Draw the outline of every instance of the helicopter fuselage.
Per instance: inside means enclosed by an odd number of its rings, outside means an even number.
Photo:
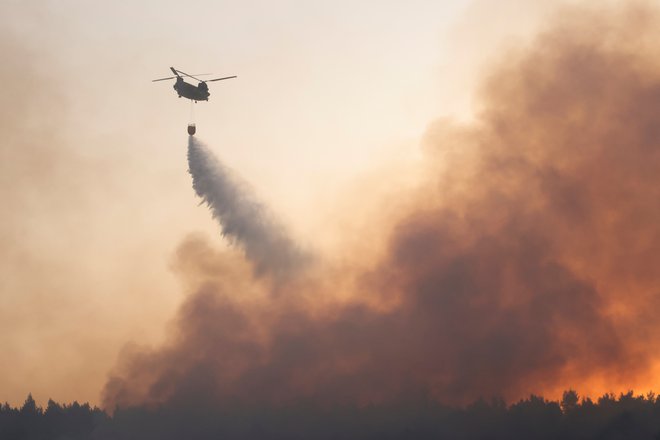
[[[192,84],[186,82],[179,76],[173,87],[177,93],[179,97],[183,97],[195,101],[208,101],[210,94],[208,90],[208,86],[205,82],[201,82],[196,86]]]

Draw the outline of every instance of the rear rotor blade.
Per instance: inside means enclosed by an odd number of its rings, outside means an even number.
[[[224,80],[228,79],[237,78],[237,76],[227,76],[229,77],[225,77],[213,79],[207,80],[207,82],[210,82]]]

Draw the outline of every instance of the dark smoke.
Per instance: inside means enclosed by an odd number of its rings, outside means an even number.
[[[408,197],[417,207],[401,212],[395,228],[381,235],[389,243],[386,257],[366,263],[355,254],[355,267],[372,266],[368,272],[348,269],[299,274],[278,285],[281,295],[271,297],[269,280],[231,277],[245,265],[198,242],[187,243],[180,253],[181,265],[205,267],[198,289],[180,309],[175,334],[163,348],[126,354],[105,389],[104,406],[152,404],[230,405],[234,403],[267,405],[308,400],[317,404],[400,402],[430,398],[457,404],[497,394],[511,400],[533,392],[550,393],[573,386],[602,393],[599,384],[624,389],[647,378],[657,357],[659,326],[648,311],[660,303],[660,96],[659,19],[653,10],[628,7],[613,14],[569,9],[523,53],[506,56],[483,84],[478,122],[462,127],[439,122],[430,129],[426,148],[432,177],[424,190]],[[249,222],[259,210],[243,203],[233,189],[216,192],[226,178],[210,169],[208,153],[191,144],[191,173],[216,177],[195,182],[196,191],[209,202],[227,234],[236,237],[260,268],[282,259],[292,265],[295,246]],[[348,285],[352,289],[350,301],[338,299]],[[248,290],[264,293],[249,301],[244,299]],[[196,162],[198,152],[204,152],[204,161]]]
[[[244,183],[240,182],[207,148],[193,137],[189,135],[188,154],[189,171],[193,179],[193,187],[198,196],[209,206],[215,219],[220,223],[223,235],[239,245],[244,249],[248,259],[254,263],[257,273],[273,273],[279,275],[284,275],[304,264],[305,256],[286,234],[281,226],[275,223],[263,205],[256,201]]]

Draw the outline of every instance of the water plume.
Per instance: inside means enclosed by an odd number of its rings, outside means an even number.
[[[284,228],[275,221],[264,205],[257,201],[247,185],[218,160],[210,150],[193,136],[189,136],[188,149],[188,162],[195,192],[210,209],[213,217],[221,226],[222,234],[234,243],[244,249],[247,258],[253,263],[258,274],[273,274],[277,276],[284,276],[304,264],[305,255],[285,232]]]

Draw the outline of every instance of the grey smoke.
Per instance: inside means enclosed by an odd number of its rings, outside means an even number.
[[[210,150],[193,136],[189,136],[188,151],[189,172],[193,180],[193,187],[196,193],[209,208],[221,227],[222,235],[244,250],[246,256],[254,265],[256,273],[260,275],[269,274],[279,277],[289,275],[304,264],[307,258],[283,228],[254,196],[247,185],[234,175],[229,168],[222,164]]]

